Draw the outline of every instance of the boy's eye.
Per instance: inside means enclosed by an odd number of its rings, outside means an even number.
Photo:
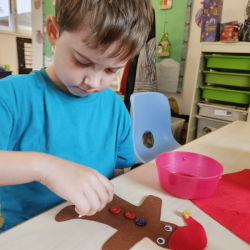
[[[115,74],[119,71],[114,71],[110,69],[108,69],[108,72],[114,74]]]
[[[75,61],[78,66],[83,67],[87,67],[92,64],[90,63],[82,63],[75,58],[74,59]],[[114,74],[115,75],[119,70],[114,71],[110,69],[107,69],[108,73],[110,74]]]
[[[77,65],[81,66],[82,67],[86,67],[90,65],[90,63],[85,63],[87,64],[82,63],[75,58],[74,58]]]

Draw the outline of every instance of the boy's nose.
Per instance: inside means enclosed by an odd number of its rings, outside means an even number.
[[[97,89],[99,87],[101,79],[98,75],[91,75],[93,76],[89,76],[84,79],[84,84],[88,86],[89,86],[89,88],[93,89]]]

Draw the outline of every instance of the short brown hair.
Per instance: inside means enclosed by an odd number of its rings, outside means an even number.
[[[139,53],[146,41],[151,28],[151,5],[150,0],[57,0],[56,2],[55,15],[59,25],[59,33],[60,35],[63,31],[76,32],[83,28],[88,28],[90,32],[89,36],[84,41],[90,48],[94,49],[101,45],[104,52],[112,42],[119,42],[115,49],[110,56],[111,57],[122,55],[124,59],[128,59]]]

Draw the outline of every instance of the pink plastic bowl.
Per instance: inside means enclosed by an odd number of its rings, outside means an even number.
[[[161,154],[156,158],[156,162],[158,171],[158,174],[161,186],[168,192],[175,196],[186,199],[198,199],[205,198],[211,195],[215,190],[224,170],[222,165],[215,160],[209,157],[198,154],[186,152],[169,152]]]

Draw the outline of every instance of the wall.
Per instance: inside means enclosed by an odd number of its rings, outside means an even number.
[[[200,37],[200,28],[196,25],[195,20],[195,16],[197,12],[202,6],[200,3],[200,0],[193,0],[189,43],[188,45],[187,60],[184,79],[183,90],[182,94],[171,94],[165,93],[168,98],[173,97],[177,100],[180,109],[180,113],[189,115],[191,106],[193,91],[196,79],[198,68],[200,52],[201,48]],[[16,36],[0,33],[0,64],[9,64],[13,74],[17,74],[18,72],[17,50],[16,47]],[[245,6],[246,0],[224,0],[222,22],[226,22],[236,20],[243,22],[245,15]],[[33,42],[33,61],[34,69],[40,69],[42,66],[42,44],[38,44]],[[41,16],[42,7],[38,10],[32,10],[32,29],[41,29],[43,34],[43,30]],[[35,34],[33,31],[33,39],[35,38]],[[173,0],[176,1],[182,1],[180,0]]]
[[[0,33],[0,64],[3,65],[7,64],[10,65],[10,70],[13,71],[12,74],[18,74],[18,61],[17,54],[16,37],[15,35],[11,35],[2,33]]]
[[[18,74],[18,59],[17,54],[16,37],[24,37],[31,38],[31,37],[27,36],[28,35],[16,34],[17,33],[9,34],[0,32],[0,65],[10,64],[10,70],[14,72],[11,73],[14,75]],[[43,43],[39,44],[36,42],[34,42],[36,37],[36,32],[32,32],[32,38],[33,43],[32,42],[33,52],[33,69],[36,70],[40,69],[43,65]],[[34,31],[39,29],[43,32],[42,16],[43,14],[42,10],[42,6],[37,11],[34,7],[34,0],[32,0],[32,28]]]
[[[168,98],[173,97],[177,100],[180,110],[179,114],[184,114],[189,115],[190,113],[191,106],[196,78],[198,73],[199,61],[200,53],[201,49],[200,36],[201,29],[196,25],[195,20],[195,16],[197,12],[203,6],[200,4],[201,0],[193,0],[193,2],[190,26],[190,34],[188,48],[186,65],[183,86],[183,93],[179,94],[164,93]],[[246,0],[224,0],[222,22],[227,22],[237,20],[240,22],[244,22],[245,16],[245,6]],[[179,0],[173,0],[176,1],[181,1]]]
[[[33,57],[33,70],[40,70],[43,66],[43,43],[40,43],[40,44],[36,42],[36,34],[37,34],[36,30],[40,30],[43,35],[43,6],[42,6],[38,9],[35,8],[34,4],[34,0],[32,0],[32,39]]]
[[[55,15],[55,8],[52,3],[54,2],[50,0],[44,0],[44,15],[46,19],[47,17],[47,16],[51,15]],[[55,55],[51,52],[51,43],[49,42],[47,34],[44,34],[44,53],[46,57],[51,58]]]

